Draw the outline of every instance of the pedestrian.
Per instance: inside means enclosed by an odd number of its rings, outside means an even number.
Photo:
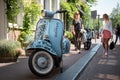
[[[107,55],[108,55],[108,51],[109,47],[108,43],[111,37],[112,39],[113,35],[112,28],[112,24],[111,20],[110,20],[108,15],[107,14],[103,14],[103,25],[101,35],[101,39],[104,50],[104,54]]]
[[[75,12],[74,14],[74,18],[72,22],[72,32],[74,39],[75,50],[79,52],[80,53],[81,42],[80,41],[80,32],[82,25],[82,20],[81,20],[79,12]]]
[[[118,23],[115,30],[116,37],[115,44],[117,43],[118,37],[119,39],[119,44],[120,42],[120,25]]]

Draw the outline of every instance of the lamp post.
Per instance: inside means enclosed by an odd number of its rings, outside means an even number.
[[[98,13],[98,28],[97,39],[99,39],[99,30],[100,26],[99,21],[100,15]]]
[[[100,16],[99,14],[98,17],[98,31],[100,27],[99,21],[100,17]]]

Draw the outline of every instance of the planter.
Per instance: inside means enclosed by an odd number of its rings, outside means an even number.
[[[15,62],[17,61],[20,54],[15,55],[17,56],[11,57],[0,57],[0,63],[4,63]]]
[[[11,58],[8,57],[0,59],[0,63],[4,63],[15,62],[17,61],[17,58]]]
[[[21,44],[17,41],[3,40],[1,40],[0,43],[0,62],[3,63],[12,62],[16,62],[18,58],[18,56],[22,53]]]

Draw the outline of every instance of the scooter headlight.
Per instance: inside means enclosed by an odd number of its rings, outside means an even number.
[[[45,10],[41,10],[41,13],[42,17],[45,17]]]
[[[43,10],[41,11],[42,17],[46,17],[51,18],[53,17],[55,13],[54,12],[46,11],[48,10]]]

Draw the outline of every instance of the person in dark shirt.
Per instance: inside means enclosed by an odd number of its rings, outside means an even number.
[[[74,14],[74,18],[72,22],[72,29],[73,27],[72,32],[74,39],[75,50],[76,50],[80,53],[81,42],[79,41],[81,26],[82,28],[82,21],[81,21],[79,12],[75,12]]]
[[[115,43],[116,45],[117,41],[119,37],[119,44],[120,42],[120,25],[118,23],[115,31],[116,37]]]

